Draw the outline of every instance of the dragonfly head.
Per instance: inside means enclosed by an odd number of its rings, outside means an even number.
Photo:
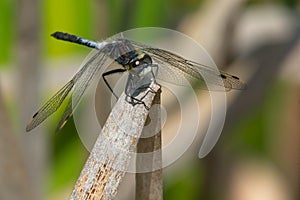
[[[129,69],[139,68],[141,67],[148,66],[152,64],[152,60],[150,56],[147,54],[143,53],[139,53],[138,55],[137,53],[137,56],[131,59],[128,65],[129,65]]]

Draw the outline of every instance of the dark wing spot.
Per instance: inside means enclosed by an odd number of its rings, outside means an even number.
[[[36,112],[33,116],[32,118],[35,118],[39,112]]]
[[[233,76],[231,77],[237,80],[238,80],[240,79],[236,76],[231,75]]]
[[[222,79],[226,79],[227,78],[224,74],[220,74],[220,76]]]

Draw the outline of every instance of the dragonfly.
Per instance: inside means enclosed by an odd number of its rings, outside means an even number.
[[[27,132],[35,128],[56,111],[63,103],[69,94],[72,95],[67,104],[64,112],[56,130],[59,131],[66,123],[73,113],[82,98],[85,91],[105,62],[109,59],[119,64],[120,68],[115,69],[102,73],[102,77],[105,83],[114,96],[118,98],[107,80],[107,76],[114,74],[128,72],[128,77],[124,92],[125,92],[127,99],[132,105],[143,104],[143,100],[136,97],[148,88],[151,83],[160,80],[181,86],[186,86],[187,82],[200,82],[214,86],[218,90],[220,89],[228,91],[232,89],[241,90],[246,88],[246,84],[238,77],[202,64],[186,59],[181,56],[169,51],[159,48],[154,47],[125,38],[116,38],[110,41],[97,42],[64,32],[56,32],[50,35],[57,39],[74,43],[92,48],[96,50],[94,54],[86,61],[76,74],[35,113],[25,128]],[[207,77],[205,80],[203,77]],[[196,84],[201,86],[202,84]]]

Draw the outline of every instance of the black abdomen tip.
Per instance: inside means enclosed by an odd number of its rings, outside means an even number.
[[[56,32],[50,35],[57,39],[62,40],[73,42],[77,42],[79,38],[77,36],[67,33],[65,33],[57,31],[58,32]]]
[[[63,37],[64,34],[65,36],[65,33],[59,32],[58,31],[51,34],[51,36],[55,38],[59,39]]]
[[[220,76],[222,79],[226,79],[227,78],[224,74],[220,74]]]

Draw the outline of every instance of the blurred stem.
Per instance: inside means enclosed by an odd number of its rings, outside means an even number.
[[[37,0],[20,0],[18,4],[17,21],[17,42],[18,46],[17,53],[17,63],[19,75],[18,92],[18,105],[20,109],[19,117],[20,127],[18,127],[21,137],[22,151],[26,166],[29,173],[29,181],[33,183],[34,190],[36,199],[42,199],[43,188],[42,185],[43,173],[45,157],[45,134],[25,134],[25,127],[27,122],[37,107],[39,100],[40,78],[41,66],[40,57],[41,53],[40,28],[40,20],[41,18],[40,13],[41,7],[40,5],[41,1]]]
[[[2,92],[0,86],[0,159],[1,157],[0,164],[0,199],[19,200],[19,199],[28,200],[33,200],[32,193],[33,189],[30,184],[25,180],[28,178],[26,173],[24,169],[24,163],[22,162],[20,149],[14,136],[8,114],[3,101]]]
[[[161,135],[161,111],[160,106],[161,100],[160,98],[161,90],[159,90],[154,98],[152,105],[157,105],[151,109],[151,115],[152,116],[148,115],[145,125],[147,128],[147,130],[144,129],[142,135],[146,136],[154,133],[155,135],[151,137],[140,138],[137,147],[137,155],[142,155],[139,153],[153,153],[150,159],[144,160],[143,156],[137,157],[136,164],[137,173],[136,174],[136,200],[153,200],[151,199],[159,200],[163,200],[163,190],[162,186],[163,182],[162,177],[162,168]],[[150,172],[139,173],[139,168],[146,168],[145,164]],[[154,152],[159,152],[158,154],[154,154]],[[159,168],[158,170],[150,171]],[[158,133],[155,132],[159,129]]]

